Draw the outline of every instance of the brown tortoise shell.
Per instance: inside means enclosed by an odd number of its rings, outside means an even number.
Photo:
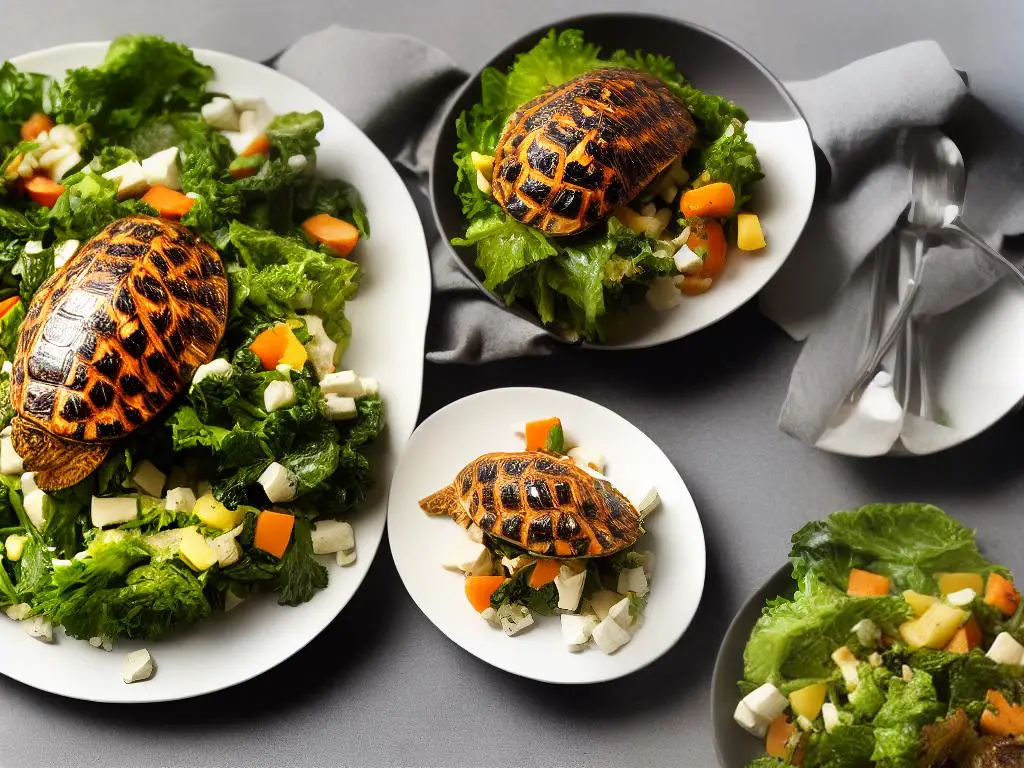
[[[631,503],[608,481],[594,477],[570,462],[542,452],[486,453],[464,467],[450,486],[438,493],[458,498],[457,519],[465,514],[488,534],[540,555],[556,557],[593,557],[610,555],[633,544],[641,534],[640,517]],[[436,494],[420,502],[424,509],[434,514],[452,511],[436,506]]]
[[[607,216],[614,208],[630,201],[677,157],[689,150],[697,129],[688,110],[661,80],[633,69],[601,69],[583,74],[521,106],[509,119],[496,148],[492,177],[492,193],[499,204],[514,218],[554,236],[579,233]]]
[[[160,411],[185,387],[197,367],[211,359],[224,332],[228,306],[228,286],[220,256],[180,224],[145,216],[134,216],[113,222],[82,247],[67,265],[44,282],[31,301],[20,334],[13,373],[11,398],[17,413],[55,436],[83,442],[112,440],[129,433]]]

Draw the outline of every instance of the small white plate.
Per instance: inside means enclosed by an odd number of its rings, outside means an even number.
[[[383,534],[388,483],[397,456],[415,425],[421,397],[424,341],[430,300],[428,256],[420,219],[406,188],[386,157],[354,124],[309,89],[265,66],[221,53],[197,50],[197,58],[216,68],[213,89],[235,95],[263,97],[274,112],[320,110],[325,122],[318,154],[319,173],[348,180],[359,189],[367,205],[372,233],[355,254],[366,267],[362,287],[346,311],[355,331],[343,364],[380,381],[389,427],[373,447],[373,471],[378,483],[367,502],[350,517],[356,533],[358,562],[341,569],[329,558],[323,558],[330,571],[329,586],[300,607],[281,607],[271,595],[249,601],[229,614],[221,614],[156,643],[119,641],[111,654],[57,633],[58,643],[48,646],[24,634],[17,623],[0,617],[0,672],[30,686],[64,696],[95,701],[140,703],[188,698],[235,685],[267,671],[300,650],[339,615],[365,577]],[[14,58],[19,68],[61,77],[68,68],[100,64],[108,44],[86,43],[62,46]],[[121,679],[125,653],[143,647],[149,647],[159,670],[151,681],[127,685]]]
[[[687,629],[697,609],[704,586],[706,559],[703,530],[693,500],[674,466],[656,444],[620,416],[599,405],[567,393],[538,388],[506,388],[477,393],[451,404],[424,421],[412,436],[395,472],[388,507],[388,532],[395,564],[408,591],[425,615],[450,639],[486,663],[523,677],[554,683],[594,683],[621,677],[642,668],[669,650]],[[513,424],[553,416],[561,417],[568,441],[600,450],[607,458],[607,475],[612,482],[627,490],[641,483],[653,483],[661,496],[661,505],[645,520],[646,533],[638,545],[655,553],[650,595],[643,621],[628,644],[609,656],[592,645],[580,653],[570,653],[562,642],[559,618],[536,616],[536,625],[516,637],[508,637],[479,617],[464,595],[464,577],[441,568],[446,553],[467,534],[450,519],[427,516],[418,506],[418,500],[451,482],[462,467],[486,452],[523,450],[522,439],[513,434]]]

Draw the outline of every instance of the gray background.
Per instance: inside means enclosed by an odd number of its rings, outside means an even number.
[[[0,677],[0,766],[480,766],[484,765],[711,766],[715,764],[708,710],[711,671],[719,640],[742,599],[783,562],[791,529],[830,511],[871,501],[916,499],[938,503],[978,529],[989,556],[1024,572],[1024,531],[1018,517],[1024,477],[1018,456],[1024,417],[1018,412],[969,445],[930,459],[857,461],[833,457],[806,448],[779,433],[774,424],[798,347],[748,305],[715,327],[675,344],[644,352],[608,354],[570,350],[556,358],[469,368],[426,366],[423,415],[476,390],[508,385],[545,386],[582,394],[619,412],[648,433],[671,457],[695,496],[707,535],[709,566],[705,597],[692,629],[666,657],[628,679],[589,688],[563,688],[524,681],[485,666],[444,638],[416,609],[397,578],[385,543],[362,590],[334,624],[297,657],[245,686],[190,702],[151,706],[101,706],[61,700]],[[352,0],[285,2],[52,0],[36,4],[1,0],[0,59],[59,43],[110,38],[124,32],[159,32],[187,43],[263,60],[302,34],[331,23],[415,34],[443,48],[468,69],[479,65],[506,42],[545,22],[590,9],[636,9],[675,15],[713,28],[745,46],[784,79],[808,78],[880,49],[914,39],[936,38],[985,100],[1024,129],[1024,86],[1019,31],[1024,28],[1024,4],[943,0],[828,2],[824,0],[593,3]],[[670,359],[684,374],[665,375]]]

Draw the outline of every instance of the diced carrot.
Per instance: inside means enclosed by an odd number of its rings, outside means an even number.
[[[46,176],[38,175],[27,179],[24,183],[24,187],[30,198],[35,202],[43,207],[52,208],[63,193],[65,187]]]
[[[980,647],[982,640],[982,633],[980,628],[975,619],[972,615],[965,624],[954,634],[952,638],[943,649],[948,653],[963,654],[967,653],[974,648]]]
[[[889,578],[869,571],[853,568],[850,573],[847,591],[848,595],[858,597],[883,596],[890,594],[890,582]]]
[[[195,200],[178,191],[162,185],[154,185],[144,194],[141,201],[156,209],[161,217],[172,219],[179,219],[189,212],[190,208],[195,204]]]
[[[679,283],[679,289],[683,294],[693,296],[702,294],[710,290],[713,284],[713,278],[693,275],[688,275],[683,277]]]
[[[730,184],[726,182],[716,182],[685,191],[680,200],[680,211],[685,217],[702,216],[720,217],[731,215],[735,206],[735,194]]]
[[[270,510],[264,510],[259,513],[256,524],[254,534],[253,546],[278,558],[283,556],[289,544],[295,521],[294,515]]]
[[[999,573],[993,572],[988,577],[985,591],[984,602],[996,608],[1006,616],[1011,616],[1016,612],[1021,600],[1020,594],[1014,587],[1013,583]]]
[[[556,417],[527,422],[525,426],[525,440],[526,444],[525,449],[528,451],[539,451],[543,450],[546,444],[549,433],[551,429],[557,426],[561,426],[560,418]]]
[[[31,141],[36,139],[42,132],[51,130],[54,124],[51,118],[45,114],[37,112],[31,115],[27,120],[22,123],[20,130],[21,139],[25,141]]]
[[[253,139],[239,154],[244,157],[249,157],[261,154],[268,155],[271,149],[271,142],[266,134],[260,134]]]
[[[549,583],[553,582],[559,572],[562,563],[558,560],[547,558],[542,558],[537,560],[530,574],[528,581],[528,585],[533,589],[539,589]]]
[[[8,180],[16,180],[19,176],[19,168],[24,158],[24,154],[17,154],[9,160],[6,166],[4,177]]]
[[[791,739],[797,732],[797,727],[791,723],[785,714],[781,714],[772,721],[768,728],[766,739],[766,752],[773,757],[785,759],[789,752],[789,743]]]
[[[260,169],[262,163],[252,162],[241,162],[233,161],[229,166],[228,171],[233,179],[240,179],[255,175]],[[260,158],[265,162],[266,156],[262,155],[253,155],[252,158]]]
[[[1024,736],[1024,707],[1010,704],[1002,693],[996,690],[988,690],[986,697],[986,702],[988,706],[981,716],[980,727],[982,732],[990,735],[1001,736]]]
[[[700,276],[704,278],[714,278],[722,272],[726,264],[727,246],[723,228],[717,220],[708,220],[690,228],[691,232],[687,242],[688,247],[693,251],[702,246],[706,252]]]
[[[501,587],[505,580],[503,576],[467,576],[465,583],[465,592],[470,603],[477,612],[482,612],[489,607],[491,598],[495,591]]]
[[[16,295],[0,301],[0,318],[2,318],[16,306],[20,300],[19,296]]]
[[[248,348],[259,357],[263,366],[267,370],[273,370],[277,365],[287,346],[288,342],[286,331],[291,330],[284,324],[278,324],[258,334]]]
[[[348,222],[326,214],[317,214],[305,220],[301,226],[305,233],[313,240],[324,244],[338,255],[344,257],[349,255],[355,247],[359,239],[359,231],[355,226]]]

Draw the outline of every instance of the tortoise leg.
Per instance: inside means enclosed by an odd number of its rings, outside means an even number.
[[[458,495],[451,485],[446,487],[420,500],[419,505],[424,512],[431,515],[447,515],[451,517],[461,526],[467,527],[472,520],[466,512]]]
[[[61,439],[20,417],[16,417],[12,422],[12,437],[15,450],[23,459],[26,470],[37,472],[36,481],[39,488],[45,491],[58,490],[76,484],[93,472],[102,462],[109,451],[109,445],[104,443],[88,444]]]

